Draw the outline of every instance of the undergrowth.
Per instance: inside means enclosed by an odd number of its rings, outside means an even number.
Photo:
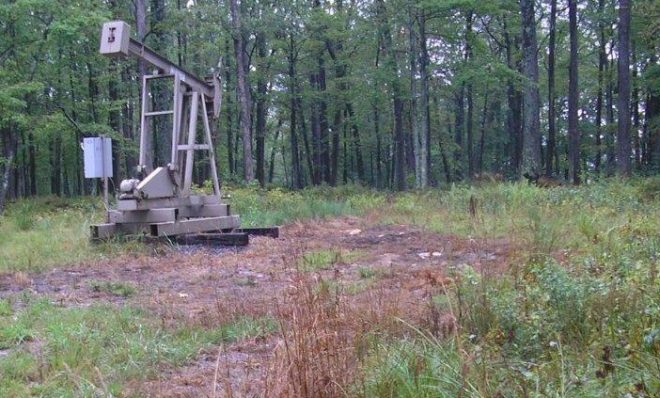
[[[458,325],[449,337],[435,334],[429,318],[429,327],[416,330],[416,337],[381,341],[365,363],[364,380],[355,387],[356,394],[365,397],[509,397],[651,397],[660,395],[660,284],[657,276],[660,251],[660,218],[656,182],[637,181],[627,184],[617,181],[586,187],[543,190],[526,186],[496,185],[476,190],[466,188],[453,190],[446,195],[431,192],[421,195],[404,195],[396,205],[401,210],[389,216],[389,222],[399,222],[408,217],[432,230],[468,236],[505,237],[521,245],[518,265],[513,263],[506,273],[495,276],[479,273],[466,264],[455,269],[452,276],[458,283],[446,287],[433,302],[438,311],[451,314]],[[437,201],[437,211],[420,214],[416,210]],[[476,204],[470,212],[468,205],[470,196]]]
[[[14,313],[9,306],[0,312],[0,349],[4,355],[0,357],[0,397],[37,396],[69,397],[80,396],[122,396],[126,382],[150,378],[163,365],[180,366],[194,358],[201,350],[224,343],[262,336],[273,332],[277,326],[271,318],[239,318],[229,324],[207,329],[183,325],[173,329],[163,327],[161,320],[141,310],[103,305],[97,305],[86,308],[64,308],[56,306],[45,300],[26,296],[22,304],[25,308]]]
[[[89,228],[91,224],[103,222],[105,212],[102,203],[96,198],[68,198],[45,197],[20,201],[9,205],[7,211],[0,218],[0,272],[25,271],[43,271],[57,266],[74,265],[90,261],[112,258],[124,253],[141,254],[146,253],[151,249],[138,240],[119,238],[95,245],[89,241]],[[305,219],[320,219],[348,215],[360,215],[385,204],[385,194],[355,186],[340,188],[312,188],[301,191],[289,191],[281,189],[262,190],[254,188],[227,188],[224,192],[230,197],[225,200],[232,205],[232,213],[241,215],[242,226],[274,226]]]
[[[234,211],[241,216],[242,226],[261,226],[280,225],[297,220],[312,219],[321,219],[349,215],[362,215],[369,211],[383,206],[386,202],[386,195],[382,193],[357,186],[345,186],[337,188],[323,187],[310,188],[299,191],[290,191],[277,188],[266,190],[227,187],[224,191],[230,195],[229,201]]]
[[[272,384],[273,396],[278,396],[463,397],[647,397],[660,396],[660,282],[657,276],[660,251],[660,178],[627,181],[613,180],[578,187],[542,189],[524,184],[493,184],[480,187],[456,186],[444,191],[434,190],[389,195],[357,187],[311,189],[295,192],[241,188],[227,189],[232,207],[246,226],[277,225],[303,219],[368,214],[371,221],[387,224],[413,224],[430,231],[462,238],[506,240],[516,252],[508,269],[495,275],[476,271],[470,264],[454,264],[449,276],[455,283],[441,286],[429,300],[417,305],[430,307],[429,316],[421,325],[405,325],[406,332],[372,332],[390,330],[398,315],[348,307],[348,295],[372,294],[365,286],[377,277],[368,269],[358,269],[359,285],[352,290],[325,280],[295,286],[299,303],[294,304],[291,324],[279,324],[285,345],[275,354],[280,363],[273,371],[274,378],[289,385]],[[12,349],[8,357],[1,361],[5,391],[39,393],[42,385],[52,385],[52,391],[113,391],[115,381],[133,375],[137,368],[153,369],[155,362],[177,363],[192,355],[192,348],[223,339],[213,332],[163,330],[147,315],[129,309],[107,313],[105,308],[66,310],[42,303],[31,303],[25,311],[14,315],[11,304],[0,300],[0,346]],[[14,204],[0,221],[0,271],[43,270],[58,264],[71,264],[126,251],[130,244],[114,242],[98,248],[87,244],[88,224],[98,220],[101,211],[95,201],[79,200],[79,205],[62,208],[38,201]],[[319,271],[345,261],[341,248],[304,254],[296,262],[298,271]],[[111,348],[98,351],[102,378],[91,366],[74,372],[81,350],[78,340],[93,347],[103,341]],[[125,290],[99,285],[102,291],[123,295]],[[449,319],[449,327],[437,327],[437,317]],[[314,280],[316,272],[300,272],[305,280]],[[62,349],[76,361],[58,359]],[[366,313],[378,314],[370,323],[363,320]],[[46,355],[32,353],[47,346]],[[368,304],[385,305],[375,297]],[[64,349],[56,343],[74,341]]]
[[[78,198],[70,199],[50,197],[25,200],[10,205],[0,219],[0,272],[23,271],[42,271],[58,266],[79,264],[86,261],[111,258],[123,253],[144,253],[147,249],[138,242],[117,240],[99,244],[92,244],[89,240],[89,225],[103,221],[103,205],[99,200],[91,198]]]

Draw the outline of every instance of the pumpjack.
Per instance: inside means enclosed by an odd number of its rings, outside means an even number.
[[[154,73],[142,76],[139,159],[136,177],[121,181],[115,209],[108,209],[107,223],[90,226],[92,239],[103,239],[118,235],[130,235],[145,234],[152,237],[173,236],[211,232],[230,232],[245,235],[250,232],[263,234],[264,231],[239,230],[240,217],[230,213],[230,206],[222,201],[209,119],[215,119],[219,116],[222,98],[220,75],[216,73],[208,79],[201,79],[165,58],[139,41],[130,37],[130,26],[122,21],[111,21],[102,26],[100,53],[110,57],[137,57],[155,69]],[[171,153],[169,163],[154,168],[151,159],[152,122],[154,118],[171,117]],[[213,190],[213,195],[199,195],[192,192],[195,154],[200,151],[207,151]],[[152,109],[152,95],[150,84],[157,80],[162,82],[167,79],[173,84],[172,109]],[[197,142],[197,123],[201,115],[203,142]]]

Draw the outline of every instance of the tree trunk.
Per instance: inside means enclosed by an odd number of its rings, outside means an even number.
[[[401,96],[401,90],[398,75],[398,67],[395,53],[393,48],[392,37],[386,14],[386,10],[384,0],[376,0],[377,6],[377,14],[379,21],[379,27],[381,32],[382,38],[383,51],[387,58],[389,72],[391,81],[391,90],[393,102],[394,123],[394,166],[395,186],[397,190],[402,191],[406,190],[407,186],[405,168],[405,141],[403,129],[403,102]]]
[[[259,67],[260,71],[257,83],[256,118],[256,177],[261,187],[265,187],[265,147],[266,125],[266,117],[268,109],[266,102],[267,89],[268,89],[266,80],[267,68],[265,67],[267,54],[266,49],[266,41],[264,32],[260,32],[257,36],[256,41],[257,50],[260,63]]]
[[[310,121],[312,133],[312,141],[311,145],[312,149],[313,169],[310,167],[310,172],[312,176],[312,184],[317,185],[321,184],[322,178],[322,171],[323,167],[322,160],[322,148],[321,127],[319,115],[319,105],[317,99],[312,99],[310,102]],[[317,79],[317,75],[313,73],[310,76],[310,87],[316,90],[318,86]]]
[[[337,108],[335,111],[332,129],[331,130],[331,143],[332,147],[330,159],[330,186],[337,186],[338,169],[339,147],[340,142],[339,137],[340,136],[339,131],[343,125],[343,113],[341,109]]]
[[[127,146],[132,147],[136,145],[135,138],[135,132],[136,126],[135,117],[135,109],[137,108],[136,95],[134,95],[134,91],[135,85],[131,83],[132,72],[130,66],[125,66],[122,70],[122,83],[128,87],[128,93],[124,103],[122,114],[123,114],[122,133]],[[126,174],[132,178],[136,169],[137,160],[135,155],[136,151],[125,151],[124,165]]]
[[[383,166],[382,151],[382,140],[380,128],[380,115],[378,99],[379,91],[379,82],[377,79],[374,85],[375,91],[372,101],[372,107],[374,127],[374,132],[376,139],[376,188],[384,188],[384,180],[382,166]],[[375,63],[375,67],[377,72],[379,71],[379,67],[382,37],[378,37],[378,45],[376,50]],[[379,76],[378,72],[375,76]]]
[[[327,118],[327,103],[325,99],[326,87],[326,82],[325,61],[322,55],[318,59],[318,77],[317,82],[320,95],[319,106],[319,113],[320,139],[322,180],[327,183],[331,182],[330,173],[330,153],[329,130],[329,126]]]
[[[178,29],[176,34],[177,38],[177,50],[178,66],[185,66],[187,58],[187,41],[188,41],[186,33],[180,29]],[[180,13],[182,9],[181,0],[177,0],[177,9]]]
[[[117,82],[114,77],[117,75],[117,62],[111,61],[110,66],[111,76],[108,81],[108,96],[110,101],[113,105],[113,107],[108,116],[108,122],[110,126],[116,134],[121,135],[122,133],[122,128],[121,113],[119,108],[115,109],[114,104],[120,101],[119,89]],[[120,165],[119,158],[120,154],[118,142],[114,142],[112,146],[113,168],[113,172],[114,180],[119,180],[119,171]],[[117,184],[111,184],[111,190],[114,191],[113,187]]]
[[[428,69],[429,61],[429,57],[427,45],[426,24],[426,17],[423,10],[418,18],[420,53],[420,67],[421,89],[422,89],[420,106],[422,114],[422,118],[423,122],[421,126],[420,134],[422,151],[422,160],[424,163],[424,168],[422,172],[424,186],[431,185],[435,185],[432,176],[431,148],[430,143],[431,139],[430,135],[431,125],[429,84],[429,74]]]
[[[348,146],[347,132],[347,128],[345,123],[342,128],[343,132],[342,131],[343,137],[342,143],[343,151],[343,163],[342,178],[343,184],[347,184],[348,182],[349,155],[347,146]]]
[[[618,53],[619,57],[618,66],[618,101],[617,106],[619,115],[618,119],[617,150],[617,172],[620,176],[627,177],[631,176],[631,166],[630,155],[631,151],[630,136],[630,38],[630,0],[619,0],[618,41]]]
[[[614,38],[612,39],[610,45],[610,59],[607,66],[608,84],[606,96],[607,114],[607,124],[612,127],[615,123],[614,110],[614,69],[613,50],[615,46]],[[614,137],[616,134],[609,131],[605,137],[607,158],[607,175],[611,176],[614,172],[616,165],[616,153]]]
[[[365,169],[362,150],[362,145],[358,126],[355,120],[355,114],[351,103],[346,103],[346,111],[348,115],[351,127],[351,130],[353,138],[354,151],[356,159],[356,169],[359,181],[365,181]]]
[[[172,118],[157,117],[151,119],[153,124],[152,135],[152,145],[154,158],[153,163],[154,167],[167,165],[171,158],[171,146]],[[167,30],[164,25],[166,16],[166,4],[165,0],[151,0],[150,19],[150,35],[152,48],[156,51],[164,53],[169,47]],[[152,97],[152,110],[166,110],[168,106],[168,98],[169,94],[163,85],[157,84],[150,84],[150,90]]]
[[[516,177],[520,177],[520,172],[522,156],[522,150],[523,138],[521,118],[521,106],[522,102],[521,93],[515,86],[512,78],[507,79],[507,100],[508,104],[507,119],[507,128],[509,132],[509,151],[511,158],[511,166]],[[518,40],[511,40],[507,26],[506,17],[502,20],[506,54],[507,66],[514,72],[518,72],[519,68],[514,56],[514,52],[518,47]]]
[[[486,85],[484,92],[484,100],[480,131],[479,148],[477,160],[476,164],[478,172],[481,173],[483,172],[483,162],[485,147],[485,137],[487,125],[489,121],[489,114],[490,114],[488,106],[488,85]]]
[[[445,177],[447,184],[451,183],[452,179],[450,166],[448,157],[445,148],[441,132],[438,136],[438,148],[440,153],[444,171]],[[446,114],[446,120],[447,136],[451,137],[452,134],[451,129],[450,115],[448,111]],[[437,109],[437,96],[433,96],[435,108]]]
[[[245,48],[242,24],[241,23],[241,12],[239,9],[238,0],[230,0],[230,11],[232,23],[232,32],[236,64],[238,91],[240,106],[240,125],[243,147],[243,152],[244,180],[249,183],[254,179],[254,171],[252,151],[252,140],[251,133],[252,121],[251,112],[252,108],[249,88],[247,80],[247,61],[244,49]]]
[[[408,6],[408,26],[409,46],[408,50],[409,62],[409,74],[411,98],[410,103],[410,114],[411,136],[413,153],[415,176],[415,185],[417,189],[422,187],[421,167],[420,157],[421,159],[420,137],[420,125],[418,105],[418,98],[419,94],[417,78],[417,45],[415,35],[413,9],[412,5]]]
[[[649,169],[652,173],[660,173],[660,90],[656,87],[649,85],[646,90],[648,93],[646,97],[646,105],[644,109],[644,124],[646,147],[646,153],[644,157]],[[654,54],[649,62],[649,66],[654,65],[658,62],[658,58]]]
[[[235,90],[232,90],[231,83],[231,70],[232,70],[229,57],[224,58],[225,63],[224,67],[225,75],[225,81],[228,93],[226,96],[225,105],[226,112],[227,146],[227,156],[228,170],[230,177],[233,176],[236,171],[235,166],[234,152],[233,117],[234,111],[232,98]],[[229,42],[226,40],[225,47],[225,51],[229,54]]]
[[[62,196],[62,147],[61,132],[57,132],[52,139],[51,144],[51,153],[50,166],[52,171],[51,178],[51,193],[57,196]],[[12,156],[16,153],[14,152]]]
[[[640,131],[639,97],[639,84],[637,62],[635,47],[635,43],[632,41],[631,46],[632,72],[632,95],[631,102],[632,124],[632,131],[631,131],[635,163],[635,167],[637,170],[641,170],[642,166]]]
[[[300,165],[299,149],[298,140],[296,129],[297,125],[297,95],[296,72],[295,66],[296,58],[293,36],[289,38],[289,51],[287,56],[289,81],[290,109],[290,133],[291,157],[292,167],[291,172],[293,189],[302,189],[303,187],[302,171]]]
[[[135,0],[135,11],[136,27],[137,39],[142,42],[144,42],[147,32],[147,13],[146,0]],[[146,64],[142,59],[138,59],[137,62],[138,68],[138,72],[140,77],[146,74]]]
[[[297,111],[300,116],[299,119],[300,135],[302,136],[306,161],[308,167],[308,171],[310,178],[314,178],[313,177],[315,170],[315,164],[312,156],[313,154],[310,145],[308,137],[303,108],[302,105],[302,100],[299,95],[296,98],[296,105]],[[296,91],[300,91],[299,86]]]
[[[350,104],[345,101],[343,96],[348,87],[344,79],[347,72],[347,63],[343,60],[338,58],[343,50],[343,41],[340,39],[332,39],[326,36],[324,38],[327,51],[334,63],[335,79],[338,79],[337,87],[340,93],[340,98],[335,105],[335,111],[333,123],[331,130],[331,143],[329,173],[329,183],[332,187],[337,185],[340,147],[340,131],[344,124],[342,103]],[[336,3],[338,13],[341,13],[343,9],[343,4],[341,0]],[[348,18],[344,29],[350,29]]]
[[[17,137],[11,125],[5,127],[0,130],[0,138],[2,139],[3,157],[3,162],[0,163],[0,214],[1,216],[5,208],[6,198],[9,190],[9,186],[11,171],[14,166],[14,161]]]
[[[540,103],[538,83],[538,49],[536,35],[536,27],[534,7],[534,0],[520,0],[520,6],[522,21],[523,74],[527,80],[524,87],[523,126],[523,152],[522,167],[526,172],[538,173],[541,168],[541,144],[539,110],[540,108]]]
[[[647,97],[645,110],[647,137],[648,135],[648,147],[647,162],[652,173],[660,173],[660,92],[656,89],[651,91]]]
[[[462,83],[457,93],[455,93],[455,109],[454,132],[456,148],[454,155],[454,172],[453,174],[456,180],[461,180],[463,177],[463,146],[464,124],[464,86]]]
[[[578,68],[577,13],[577,0],[568,0],[569,12],[570,51],[569,70],[568,120],[568,133],[569,143],[568,148],[569,156],[569,180],[577,186],[580,182],[580,134],[578,128]]]
[[[556,36],[556,16],[557,0],[551,0],[550,21],[548,67],[548,140],[546,158],[546,176],[553,176],[553,160],[556,149],[556,131],[555,122],[556,118],[555,107],[555,58]]]
[[[604,14],[604,6],[605,0],[599,0],[598,5],[598,23],[599,45],[598,81],[598,90],[596,104],[596,155],[594,161],[595,174],[599,174],[601,170],[602,148],[602,120],[603,98],[603,88],[604,72],[607,62],[607,58],[605,41]]]
[[[468,180],[473,177],[475,170],[474,148],[473,119],[474,110],[473,85],[471,79],[469,79],[466,85],[467,105],[467,117],[466,124],[467,140],[468,174]],[[473,12],[471,10],[467,12],[466,20],[465,43],[465,63],[468,67],[472,57],[472,48],[471,44]]]
[[[28,155],[30,186],[30,196],[36,196],[38,191],[37,192],[36,169],[36,145],[34,135],[31,128],[28,134],[29,147],[28,150]]]
[[[278,141],[280,133],[281,128],[283,123],[283,119],[278,117],[277,129],[276,127],[273,143],[271,150],[269,166],[268,181],[271,185],[273,183],[275,163],[276,150],[278,149]]]
[[[380,118],[378,106],[376,104],[372,105],[373,110],[374,132],[376,139],[376,188],[383,188],[382,158],[382,148],[380,128]]]

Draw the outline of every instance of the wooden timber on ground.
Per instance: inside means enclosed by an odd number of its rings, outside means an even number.
[[[205,233],[181,235],[175,238],[176,243],[183,245],[223,246],[247,246],[249,243],[249,235],[246,233],[239,233],[232,232],[228,233]]]
[[[279,227],[267,227],[263,228],[245,228],[235,229],[230,232],[223,232],[219,231],[180,235],[174,239],[178,244],[187,245],[222,246],[244,246],[249,245],[249,236],[263,236],[273,238],[279,238]]]
[[[221,203],[219,196],[214,195],[204,196],[195,195],[181,198],[165,198],[145,200],[129,199],[119,200],[115,210],[108,210],[108,223],[91,226],[91,239],[106,239],[116,235],[145,235],[153,237],[175,236],[185,234],[191,234],[203,232],[234,230],[240,226],[240,216],[230,214],[230,208],[228,204]]]

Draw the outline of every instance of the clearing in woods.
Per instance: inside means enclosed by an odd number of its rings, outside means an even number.
[[[15,396],[324,397],[549,396],[560,390],[562,396],[659,396],[658,360],[660,353],[660,281],[657,277],[660,236],[657,180],[624,183],[613,181],[577,188],[542,189],[524,184],[501,184],[392,195],[361,191],[316,190],[297,192],[235,190],[234,200],[246,226],[283,224],[280,239],[253,238],[249,246],[241,249],[112,242],[92,248],[87,242],[86,228],[95,214],[83,201],[76,207],[34,212],[30,202],[15,205],[0,224],[0,286],[0,396]],[[62,267],[68,255],[78,265]]]
[[[327,221],[299,222],[282,227],[280,239],[254,237],[247,248],[223,249],[196,247],[173,248],[151,256],[124,257],[36,274],[15,273],[0,275],[0,297],[14,297],[20,307],[20,295],[26,291],[66,307],[85,307],[96,304],[139,307],[157,315],[163,323],[199,327],[221,324],[245,317],[274,319],[278,326],[271,333],[202,350],[192,362],[180,367],[161,365],[156,376],[129,383],[129,395],[188,397],[211,396],[253,396],[277,389],[277,359],[273,352],[282,350],[284,330],[294,330],[295,307],[301,305],[301,291],[310,286],[341,296],[345,306],[364,323],[393,317],[414,325],[428,308],[424,305],[447,284],[451,284],[450,271],[466,264],[483,273],[497,273],[503,271],[517,250],[513,244],[503,239],[478,240],[439,235],[406,225],[380,225],[368,217],[344,217]],[[451,315],[439,314],[437,327],[448,332],[454,327]],[[347,322],[361,328],[361,321]]]

